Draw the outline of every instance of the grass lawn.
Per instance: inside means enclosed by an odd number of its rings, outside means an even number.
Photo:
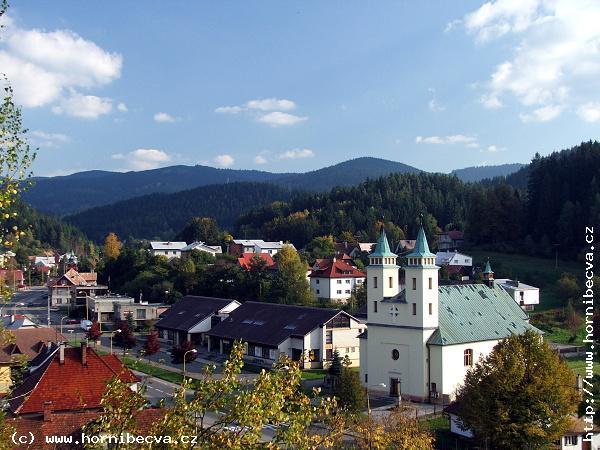
[[[564,358],[567,364],[575,373],[585,377],[585,357],[578,357],[576,358]],[[594,364],[594,375],[599,373],[597,369],[597,364]]]
[[[437,449],[468,450],[476,448],[464,440],[450,433],[449,417],[441,415],[437,417],[425,419],[421,421],[421,426],[431,432],[435,437],[435,448]]]
[[[182,374],[177,372],[172,371],[161,368],[140,360],[133,359],[128,357],[122,357],[121,359],[125,366],[131,369],[148,374],[148,375],[168,381],[177,384],[181,384],[183,380]]]
[[[311,370],[304,370],[303,369],[301,378],[304,380],[321,379],[323,379],[327,372],[326,370],[320,369],[313,369]]]

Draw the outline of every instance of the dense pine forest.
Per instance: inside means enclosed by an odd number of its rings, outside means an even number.
[[[236,232],[243,237],[258,236],[273,239],[288,239],[302,247],[314,236],[333,234],[338,236],[347,231],[359,239],[374,240],[376,233],[376,223],[382,219],[402,228],[407,237],[414,236],[420,212],[425,214],[427,231],[431,235],[438,229],[461,229],[467,231],[467,238],[470,244],[503,251],[519,251],[546,256],[553,253],[555,245],[560,246],[562,256],[574,257],[581,247],[582,226],[600,222],[600,143],[590,141],[570,149],[543,157],[536,155],[531,164],[511,177],[493,179],[483,183],[464,183],[452,176],[435,174],[396,174],[364,182],[354,187],[337,188],[326,194],[299,194],[287,202],[277,202],[242,215],[236,223]],[[519,189],[524,177],[527,181],[526,189]]]

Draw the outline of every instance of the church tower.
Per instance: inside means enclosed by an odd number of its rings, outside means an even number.
[[[488,258],[484,269],[482,273],[484,282],[488,287],[493,288],[494,286],[494,273],[492,269]]]
[[[367,291],[368,313],[378,313],[378,303],[385,299],[396,296],[399,292],[399,267],[397,264],[397,255],[391,251],[383,226],[382,230],[377,242],[375,249],[369,256],[369,264],[366,269],[367,273]]]
[[[435,265],[435,261],[436,255],[430,251],[424,230],[421,224],[414,249],[406,256],[407,260],[407,264],[405,268],[405,296],[410,312],[411,325],[421,328],[427,328],[438,327],[438,273],[439,267]]]

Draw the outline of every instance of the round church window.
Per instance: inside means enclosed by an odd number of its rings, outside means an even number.
[[[395,348],[392,352],[392,359],[394,360],[398,360],[400,355],[398,350],[396,349]]]

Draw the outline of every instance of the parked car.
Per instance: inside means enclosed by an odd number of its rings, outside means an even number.
[[[65,319],[65,324],[77,324],[79,321],[76,319],[67,319],[66,321]]]
[[[91,328],[92,324],[92,322],[88,320],[82,319],[80,323],[80,327],[85,331],[87,331]]]

